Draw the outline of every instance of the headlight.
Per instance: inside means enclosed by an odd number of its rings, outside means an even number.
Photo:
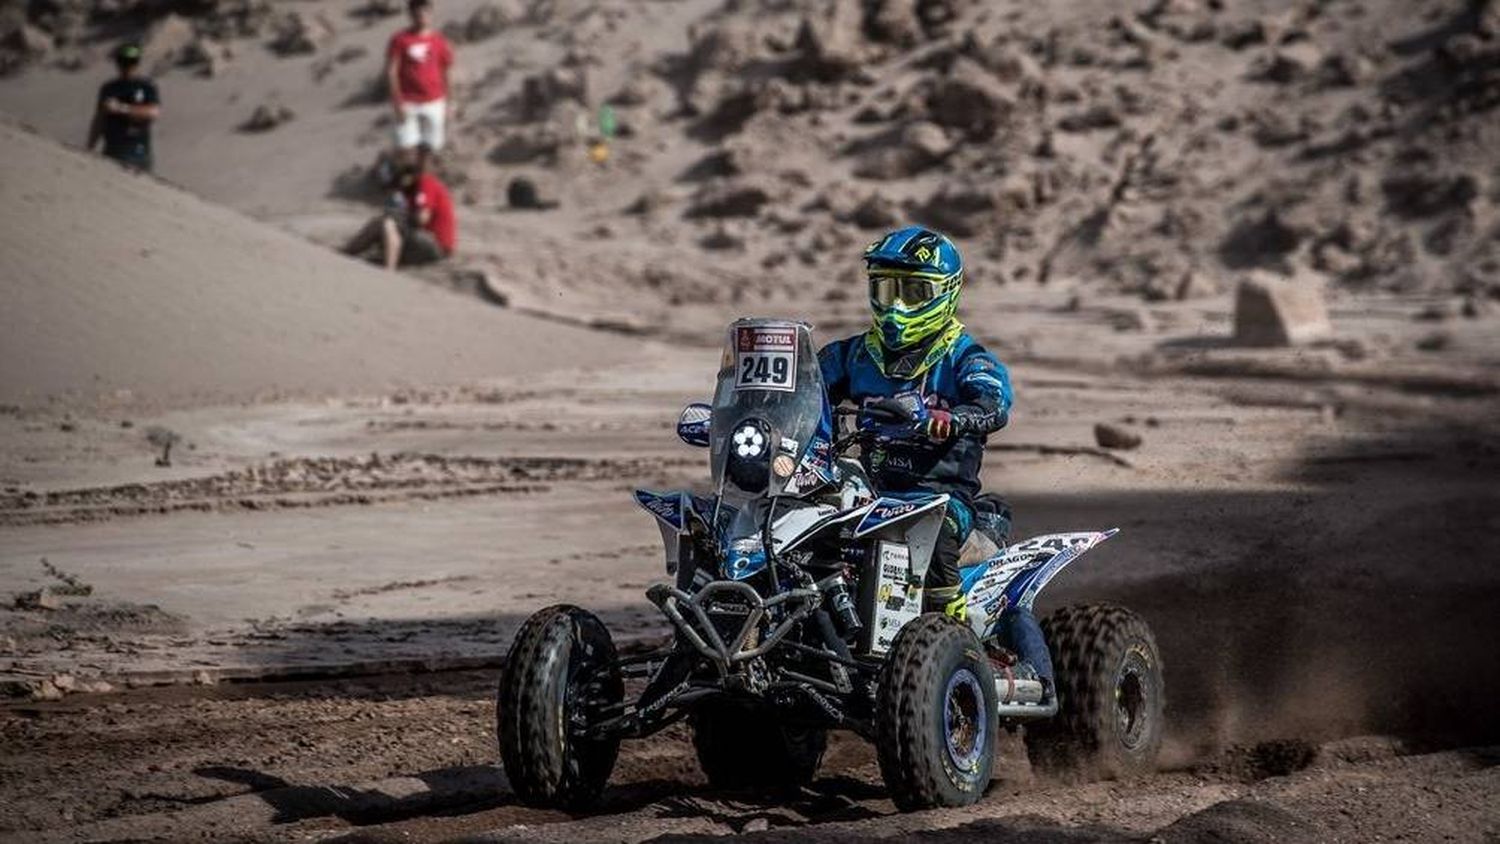
[[[729,440],[729,451],[726,457],[727,479],[741,490],[753,494],[764,492],[769,485],[772,453],[772,432],[769,424],[759,419],[752,418],[743,420],[735,426]]]

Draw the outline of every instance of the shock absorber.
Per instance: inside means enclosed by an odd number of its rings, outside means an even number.
[[[846,635],[852,635],[861,630],[863,626],[848,587],[846,577],[841,576],[828,588],[828,597],[830,605],[842,631]]]

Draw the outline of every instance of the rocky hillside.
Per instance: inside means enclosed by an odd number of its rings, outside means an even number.
[[[1500,116],[1500,0],[1134,0],[1128,3],[937,0],[736,0],[448,2],[438,15],[462,49],[460,138],[444,166],[472,209],[497,214],[517,172],[536,182],[549,210],[504,224],[563,239],[581,266],[561,265],[553,250],[512,249],[505,263],[538,262],[521,277],[548,276],[673,303],[726,303],[730,294],[710,276],[745,280],[733,295],[800,297],[853,277],[859,246],[881,228],[916,219],[961,237],[981,282],[1040,283],[1134,293],[1153,299],[1210,294],[1250,268],[1327,280],[1350,291],[1438,291],[1500,296]],[[349,47],[347,33],[375,21],[394,28],[397,4],[373,0],[354,7],[242,0],[167,3],[49,0],[9,12],[6,63],[85,64],[104,49],[104,32],[142,30],[158,68],[185,63],[209,74],[246,53],[308,56],[315,74],[337,74],[346,59],[374,74],[379,50]],[[601,105],[612,107],[618,134],[603,165],[585,157]],[[361,82],[354,105],[373,102],[366,144],[382,137],[379,89]]]

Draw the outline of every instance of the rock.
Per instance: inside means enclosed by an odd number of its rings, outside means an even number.
[[[174,13],[165,16],[151,26],[141,40],[142,56],[141,66],[150,73],[159,73],[183,60],[196,37],[192,23],[186,18]]]
[[[744,237],[731,232],[721,226],[699,240],[699,245],[704,249],[714,251],[742,251],[745,247],[746,242]]]
[[[267,132],[294,119],[295,113],[288,107],[279,103],[266,103],[257,107],[249,118],[240,127],[241,131],[248,132]]]
[[[22,21],[3,37],[3,46],[20,54],[25,58],[32,59],[42,58],[51,52],[54,46],[54,38],[43,30],[29,23]]]
[[[873,40],[903,48],[911,48],[921,42],[925,37],[918,11],[916,0],[877,0],[866,12],[865,28]]]
[[[1232,268],[1263,267],[1278,267],[1285,263],[1285,256],[1295,251],[1307,236],[1305,229],[1287,220],[1278,207],[1272,207],[1239,221],[1232,227],[1218,246],[1218,255],[1225,265]]]
[[[1375,68],[1370,60],[1357,54],[1338,52],[1325,56],[1316,69],[1314,77],[1320,88],[1335,88],[1354,87],[1368,81],[1374,74]]]
[[[558,103],[569,101],[582,105],[587,102],[588,88],[587,72],[581,67],[557,67],[550,70],[526,77],[522,82],[521,97],[521,107],[526,116],[532,120],[547,116]]]
[[[360,6],[353,10],[352,14],[363,17],[378,18],[393,16],[402,12],[405,5],[401,0],[366,0]]]
[[[764,52],[764,34],[749,21],[738,18],[728,18],[707,26],[693,25],[688,32],[689,46],[684,69],[695,78],[709,71],[734,71]]]
[[[912,158],[923,163],[923,166],[940,161],[952,151],[953,145],[942,128],[934,123],[919,121],[907,125],[902,131],[900,141],[901,147],[910,154]]]
[[[511,294],[504,286],[498,274],[488,269],[469,267],[455,268],[449,272],[449,282],[451,287],[460,292],[474,294],[489,303],[501,307],[509,307],[512,300]]]
[[[488,155],[492,163],[503,165],[510,165],[535,162],[550,166],[557,163],[562,149],[566,142],[561,132],[549,125],[539,124],[518,129],[504,135]]]
[[[1206,274],[1188,270],[1179,280],[1173,292],[1173,298],[1182,301],[1216,295],[1219,293],[1218,285]]]
[[[549,201],[545,199],[539,186],[533,179],[523,176],[516,176],[508,183],[506,193],[508,206],[513,209],[520,210],[545,210],[557,207],[559,203],[555,201]]]
[[[34,700],[61,700],[65,694],[59,689],[48,679],[43,679],[35,684],[32,688],[30,697]]]
[[[1473,3],[1469,4],[1476,11],[1475,31],[1479,36],[1490,40],[1500,40],[1500,3],[1495,0],[1488,0],[1488,2]]]
[[[1039,85],[1044,78],[1044,72],[1040,64],[1018,45],[1001,39],[997,39],[983,46],[976,43],[966,51],[982,66],[993,74],[998,81],[1008,85]]]
[[[719,184],[706,185],[696,193],[684,216],[688,218],[719,217],[754,217],[770,199],[770,195],[764,188],[752,183],[737,181],[730,181]]]
[[[1322,63],[1324,57],[1321,52],[1309,42],[1300,42],[1268,51],[1253,59],[1246,75],[1247,80],[1283,85],[1309,78],[1314,70]]]
[[[846,220],[861,228],[868,229],[888,229],[894,227],[899,219],[894,202],[882,194],[871,194],[854,207]]]
[[[193,682],[198,685],[209,686],[217,685],[217,677],[206,670],[200,669],[193,673]]]
[[[1365,261],[1358,255],[1350,252],[1343,245],[1329,240],[1314,247],[1312,264],[1315,269],[1333,276],[1344,279],[1353,279],[1365,273],[1367,268]]]
[[[1259,146],[1267,148],[1277,148],[1307,140],[1311,134],[1303,121],[1281,109],[1263,108],[1252,113],[1249,117],[1252,138]]]
[[[181,64],[197,68],[203,76],[214,77],[222,73],[232,56],[229,46],[218,41],[204,37],[197,37],[187,46],[179,60]]]
[[[942,128],[933,123],[920,121],[881,134],[880,138],[889,140],[872,144],[855,165],[854,174],[862,178],[885,180],[908,178],[935,166],[950,154],[955,147]]]
[[[1151,326],[1150,314],[1143,308],[1125,308],[1113,310],[1108,314],[1108,318],[1114,330],[1118,332],[1141,332],[1149,330]]]
[[[462,40],[469,43],[483,41],[498,35],[507,27],[522,17],[522,12],[514,2],[503,3],[487,2],[478,7],[469,17],[462,26]]]
[[[1436,322],[1441,322],[1450,319],[1453,315],[1450,309],[1444,304],[1438,303],[1434,303],[1426,306],[1413,317],[1415,321]]]
[[[73,692],[79,690],[79,685],[73,675],[65,673],[53,674],[50,680],[51,684],[64,694]]]
[[[1493,311],[1493,307],[1489,301],[1478,296],[1471,294],[1464,298],[1461,307],[1460,313],[1466,318],[1474,319],[1487,316]]]
[[[1265,28],[1259,20],[1251,19],[1235,22],[1221,27],[1220,43],[1233,50],[1239,50],[1251,46],[1265,43],[1267,39]]]
[[[1117,450],[1131,450],[1139,447],[1143,442],[1143,436],[1122,426],[1106,423],[1096,423],[1093,430],[1096,444],[1102,448]]]
[[[294,10],[281,19],[277,26],[270,48],[279,55],[286,56],[310,54],[315,52],[330,41],[335,35],[335,28],[322,13],[310,14]]]
[[[1280,346],[1299,345],[1328,338],[1333,332],[1317,281],[1305,275],[1289,280],[1258,273],[1242,281],[1237,288],[1235,311],[1235,342],[1249,346]]]
[[[863,9],[860,0],[832,0],[823,5],[821,13],[810,14],[802,19],[795,38],[794,47],[798,57],[794,69],[800,73],[824,81],[832,81],[848,76],[861,67],[866,55],[861,39],[863,28]]]
[[[16,594],[12,604],[16,609],[27,610],[42,610],[53,611],[62,609],[64,605],[60,593],[49,586],[34,591]]]
[[[996,222],[998,203],[994,194],[980,187],[965,183],[943,186],[929,196],[923,204],[913,210],[915,222],[925,224],[956,237],[972,237]]]
[[[1453,335],[1446,331],[1435,331],[1424,335],[1415,342],[1415,348],[1420,351],[1429,352],[1436,352],[1445,350],[1453,344]]]
[[[1429,174],[1408,171],[1385,179],[1380,183],[1388,212],[1409,219],[1420,219],[1454,211],[1464,211],[1480,193],[1477,180],[1469,174]]]
[[[1066,115],[1059,120],[1057,126],[1059,130],[1076,133],[1094,130],[1117,128],[1122,124],[1117,110],[1107,104],[1095,103],[1082,110]]]
[[[938,125],[959,131],[972,141],[982,141],[993,137],[999,128],[1011,120],[1015,106],[1002,84],[977,63],[968,59],[960,59],[954,63],[947,76],[937,81],[927,94],[925,103],[930,119]]]

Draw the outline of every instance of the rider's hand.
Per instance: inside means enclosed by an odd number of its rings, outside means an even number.
[[[934,409],[928,411],[928,418],[926,422],[926,435],[934,441],[941,442],[948,440],[953,435],[952,418],[951,412],[944,410]]]

